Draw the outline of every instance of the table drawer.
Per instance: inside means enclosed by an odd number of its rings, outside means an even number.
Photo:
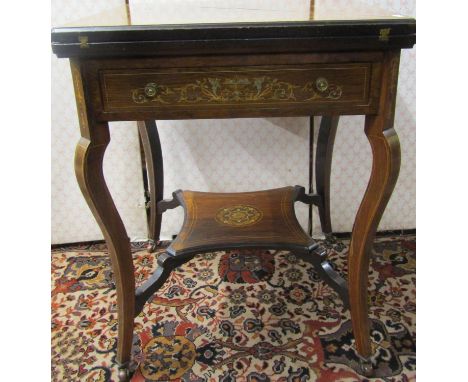
[[[122,112],[137,112],[153,110],[165,116],[164,111],[200,113],[207,115],[228,109],[246,109],[246,115],[255,114],[248,111],[253,107],[258,110],[279,108],[295,110],[300,113],[320,105],[329,110],[342,107],[349,108],[353,106],[370,107],[373,100],[371,96],[371,85],[375,63],[341,63],[337,64],[325,64],[241,67],[183,68],[137,69],[102,69],[99,74],[102,108],[103,113]]]

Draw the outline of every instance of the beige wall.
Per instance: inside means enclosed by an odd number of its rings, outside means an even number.
[[[270,118],[264,119],[203,120],[193,121],[159,121],[165,166],[166,198],[177,188],[209,191],[244,191],[298,184],[306,185],[308,180],[308,122],[306,118]],[[102,239],[102,235],[81,195],[73,173],[73,155],[79,132],[68,61],[52,57],[52,243],[61,243]],[[332,172],[332,223],[335,231],[350,231],[370,173],[371,159],[370,148],[363,132],[363,117],[342,117],[337,133]],[[395,126],[400,137],[402,149],[402,167],[396,189],[378,229],[415,228],[415,49],[402,52]],[[105,176],[131,239],[146,238],[146,224],[143,203],[143,190],[136,125],[130,122],[111,123],[111,143],[106,153],[104,168]],[[200,6],[196,10],[185,7],[185,13],[173,10],[181,0],[132,0],[132,19],[134,24],[156,20],[175,23],[183,19],[209,21],[229,17],[230,21],[255,19],[302,18],[309,16],[309,0],[282,1],[276,0],[192,1]],[[99,20],[105,24],[104,14],[111,18],[116,7],[121,7],[124,0],[70,0],[65,2],[52,0],[52,23],[55,27],[99,13]],[[368,9],[415,16],[415,1],[393,1],[317,0],[315,10],[317,16],[331,9],[363,10]],[[176,234],[182,219],[182,211],[174,210],[164,215],[162,234],[164,239]],[[307,209],[300,205],[297,212],[300,221],[306,225]],[[319,234],[320,228],[316,217],[314,231]],[[139,7],[146,4],[145,9]]]

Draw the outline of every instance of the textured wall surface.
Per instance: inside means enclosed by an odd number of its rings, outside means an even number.
[[[308,181],[308,118],[269,118],[263,119],[202,120],[192,121],[158,121],[163,149],[165,173],[165,198],[176,188],[223,192],[255,190],[298,184],[306,185]],[[101,239],[102,235],[79,191],[73,171],[73,155],[79,132],[68,60],[52,57],[52,243],[60,243]],[[179,22],[183,19],[191,21],[231,21],[293,19],[307,19],[309,12],[309,1],[303,0],[288,1],[271,0],[255,1],[183,1],[194,5],[180,8],[180,0],[132,0],[131,5],[133,24],[148,23],[152,20],[169,23]],[[371,161],[370,147],[363,132],[364,117],[342,117],[337,134],[332,169],[332,222],[335,231],[350,231],[370,173]],[[378,229],[415,228],[415,49],[402,52],[395,127],[400,137],[402,149],[402,166],[397,186]],[[111,123],[111,143],[106,153],[104,166],[105,176],[131,239],[146,238],[146,224],[143,206],[143,192],[136,124],[128,122]],[[106,24],[106,16],[116,18],[115,7],[123,11],[122,0],[64,1],[52,0],[52,25],[61,25],[74,22],[90,15],[99,14],[100,24]],[[377,13],[415,15],[415,1],[393,1],[317,0],[315,8],[316,17],[345,8],[347,13]],[[176,233],[182,222],[182,211],[178,209],[166,213],[163,220],[162,237],[167,238]],[[307,221],[307,208],[298,205],[297,213],[300,221],[305,226]],[[314,233],[319,234],[318,218],[314,218]],[[118,14],[124,24],[124,12]],[[181,11],[174,11],[178,5]]]
[[[67,59],[58,59],[52,55],[52,215],[52,243],[62,243],[103,239],[101,232],[80,192],[74,173],[74,150],[79,138],[79,128],[69,63]],[[128,233],[131,238],[146,236],[146,226],[142,177],[136,123],[122,122],[111,124],[111,141],[104,157],[104,171],[107,183],[122,217]],[[80,0],[66,1],[52,0],[52,25],[57,26],[73,22],[99,12],[102,23],[120,18],[125,24],[125,14],[109,11],[116,7],[123,9],[122,4],[123,0]]]
[[[415,92],[416,46],[411,50],[402,50],[400,65],[399,83],[396,106],[395,122],[394,126],[399,136],[401,145],[401,166],[399,178],[392,196],[379,226],[379,230],[402,229],[416,228],[416,109]],[[332,167],[331,190],[331,216],[334,232],[347,232],[351,231],[355,215],[367,185],[371,169],[371,148],[363,131],[364,125],[364,117],[356,116],[341,117],[336,139]],[[414,0],[371,0],[365,1],[343,0],[322,1],[318,0],[315,9],[317,17],[337,12],[336,9],[344,9],[350,14],[381,14],[399,14],[416,17],[416,5]],[[318,217],[314,217],[314,232],[319,232]]]

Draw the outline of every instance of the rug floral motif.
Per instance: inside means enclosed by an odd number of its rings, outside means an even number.
[[[184,382],[286,382],[371,381],[400,382],[415,381],[415,265],[416,241],[413,235],[377,239],[370,274],[370,292],[373,357],[376,378],[367,379],[357,373],[359,359],[355,349],[349,313],[336,293],[319,279],[312,266],[286,251],[245,250],[201,254],[177,269],[163,286],[146,305],[142,313],[136,318],[133,351],[133,382],[165,381]],[[104,244],[53,250],[52,258],[52,381],[118,381],[115,355],[117,329],[116,300],[109,259]],[[155,269],[157,257],[164,249],[154,254],[146,253],[143,244],[134,244],[133,251],[137,285],[145,281]],[[346,277],[347,240],[327,239],[323,244],[327,249],[332,266]]]

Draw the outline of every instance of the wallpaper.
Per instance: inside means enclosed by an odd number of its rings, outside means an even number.
[[[69,63],[67,59],[58,59],[52,55],[52,163],[52,220],[51,239],[53,244],[95,240],[101,240],[103,236],[88,207],[82,196],[74,174],[74,151],[79,138],[79,128]],[[111,139],[104,158],[104,174],[117,207],[120,212],[129,236],[133,238],[146,238],[146,217],[144,206],[143,185],[136,123],[128,122],[110,123]],[[101,18],[106,15],[113,20],[120,17],[125,24],[124,12],[108,12],[117,8],[122,9],[122,0],[70,0],[66,1],[52,0],[52,26],[58,26],[70,23],[96,13],[101,14]],[[101,22],[106,23],[105,17]]]
[[[308,151],[309,131],[307,118],[261,118],[253,119],[158,121],[163,151],[165,176],[165,198],[178,188],[204,191],[232,192],[264,189],[299,184],[308,185]],[[52,58],[52,244],[103,239],[102,235],[81,194],[74,175],[73,164],[74,149],[79,137],[78,123],[68,60]],[[365,190],[371,169],[371,150],[363,131],[364,117],[349,116],[341,118],[336,138],[332,169],[331,192],[331,210],[333,229],[337,232],[350,231],[361,199]],[[174,11],[181,0],[131,0],[132,23],[136,24],[156,21],[169,23],[184,19],[195,20],[267,20],[305,18],[309,12],[309,1],[301,0],[288,1],[270,0],[193,1],[193,7],[186,7],[184,12]],[[131,240],[146,239],[146,217],[144,208],[143,187],[136,122],[111,123],[111,142],[106,152],[104,163],[105,177]],[[395,126],[400,138],[402,150],[402,164],[398,183],[379,227],[379,230],[415,228],[415,49],[402,51]],[[66,2],[52,0],[52,26],[59,26],[98,14],[101,25],[120,19],[125,24],[124,0],[70,0]],[[348,12],[369,9],[415,16],[415,1],[383,1],[328,0],[316,1],[315,12],[316,16],[331,10],[344,9]],[[176,234],[182,223],[183,212],[179,208],[163,214],[162,238],[169,238]],[[298,220],[306,227],[308,208],[301,204],[297,204]],[[314,235],[321,235],[318,216],[314,216]]]

